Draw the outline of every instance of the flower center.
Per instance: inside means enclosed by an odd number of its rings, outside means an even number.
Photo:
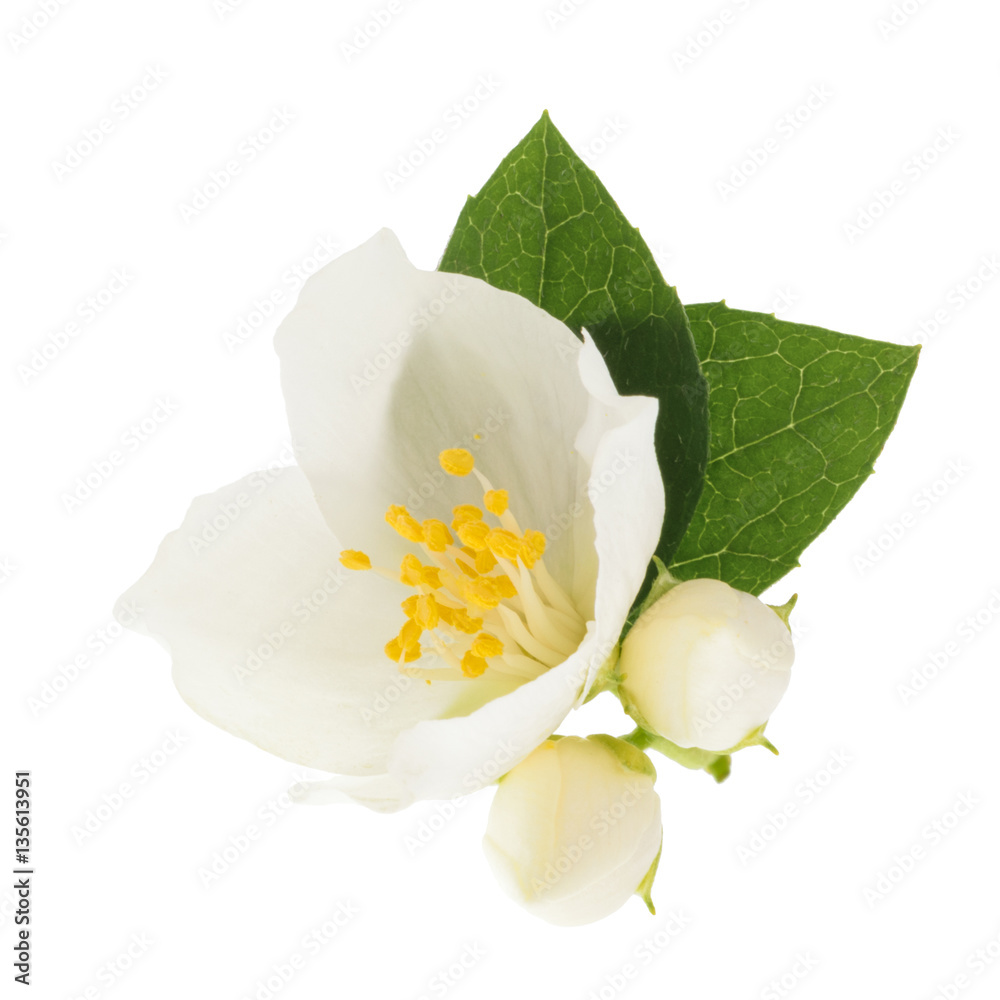
[[[483,508],[463,503],[453,508],[451,526],[433,518],[420,522],[403,506],[391,505],[384,518],[395,531],[421,551],[421,556],[409,552],[403,559],[398,573],[376,569],[380,573],[414,590],[400,605],[406,618],[398,634],[385,645],[385,653],[406,674],[427,680],[481,677],[488,669],[531,680],[574,653],[585,633],[587,625],[566,593],[548,572],[542,558],[547,543],[542,531],[522,531],[509,507],[508,491],[496,488],[476,469],[473,455],[463,448],[441,451],[439,461],[445,473],[461,478],[474,472],[483,490]],[[363,552],[345,549],[339,561],[350,570],[373,570],[370,558]],[[432,652],[438,654],[434,665],[410,666]]]

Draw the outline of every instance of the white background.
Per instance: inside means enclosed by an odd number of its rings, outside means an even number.
[[[1000,580],[996,544],[997,280],[967,283],[999,248],[996,109],[1000,12],[989,0],[910,0],[891,26],[892,0],[652,3],[629,1],[548,2],[402,1],[379,28],[371,0],[68,2],[27,42],[12,38],[42,6],[6,0],[0,17],[4,152],[0,166],[4,470],[0,602],[4,632],[4,782],[16,767],[34,771],[34,995],[48,997],[617,997],[994,997],[1000,989],[1000,964],[976,966],[977,948],[1000,956],[1000,809],[996,770]],[[161,537],[178,524],[191,498],[289,455],[272,332],[293,301],[287,270],[305,266],[321,238],[347,250],[384,225],[396,230],[416,265],[434,268],[465,196],[477,189],[543,110],[597,169],[687,302],[718,300],[856,334],[926,346],[902,418],[869,483],[772,596],[800,595],[794,681],[768,732],[783,753],[741,752],[725,785],[657,758],[666,831],[653,919],[636,898],[602,923],[567,931],[534,921],[498,891],[479,848],[490,792],[451,809],[428,803],[386,818],[355,807],[287,808],[278,798],[298,772],[196,717],[172,688],[166,654],[151,641],[109,627],[113,599],[146,568]],[[64,497],[146,416],[156,428],[85,502],[68,511]],[[569,721],[563,732],[628,731],[617,705],[602,697]],[[179,210],[232,158],[242,169],[204,211],[185,222]],[[208,887],[198,873],[253,824],[263,834]],[[904,704],[897,688],[950,642],[953,653],[920,695]],[[237,151],[279,109],[295,118],[251,163]],[[770,137],[777,142],[763,165],[727,198],[717,185]],[[446,140],[401,184],[386,177],[438,126]],[[897,179],[895,202],[854,241],[844,228]],[[114,127],[74,169],[54,169],[103,117]],[[276,289],[284,301],[235,346],[224,341]],[[303,942],[345,903],[359,912],[322,947]],[[80,313],[119,270],[129,283],[91,323]],[[78,331],[29,379],[20,370],[75,319]],[[131,794],[92,835],[80,829],[123,782]],[[118,95],[142,85],[150,67],[166,75],[123,119]],[[10,889],[0,889],[6,980],[12,930]],[[456,982],[447,971],[468,947],[481,954]],[[305,963],[288,983],[269,978],[297,952]],[[795,129],[777,123],[824,87]],[[376,36],[352,54],[344,48],[365,23]],[[976,803],[965,818],[951,812],[962,794]],[[937,136],[951,134],[943,153],[922,154]],[[892,867],[921,848],[907,875]],[[891,874],[890,893],[867,894]],[[173,734],[183,743],[155,756]]]

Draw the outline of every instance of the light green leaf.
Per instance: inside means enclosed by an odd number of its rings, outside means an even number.
[[[711,447],[705,487],[689,529],[669,569],[679,578],[715,577],[751,594],[759,594],[797,565],[800,552],[828,526],[867,478],[895,423],[916,366],[919,348],[874,341],[780,320],[773,316],[736,310],[714,303],[686,307],[702,365],[710,387]]]
[[[706,390],[683,306],[660,273],[650,251],[592,170],[576,155],[546,114],[507,156],[477,195],[467,199],[439,268],[472,276],[530,299],[578,332],[585,327],[602,353],[619,393],[658,397],[660,405],[656,431],[656,448],[667,499],[667,511],[656,555],[668,564],[689,522],[701,491],[708,448],[708,418]]]

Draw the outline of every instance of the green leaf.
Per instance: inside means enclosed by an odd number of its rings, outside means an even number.
[[[803,549],[830,524],[873,470],[873,465],[896,421],[917,362],[919,348],[889,344],[784,321],[768,315],[730,309],[723,302],[686,307],[704,372],[710,385],[711,454],[703,495],[670,569],[679,578],[715,577],[751,594],[759,594],[796,566]]]
[[[649,249],[593,172],[583,163],[545,114],[503,161],[478,194],[466,201],[439,268],[480,278],[497,287],[521,294],[578,332],[585,326],[603,355],[616,386],[623,395],[652,395],[661,401],[656,430],[656,448],[667,500],[667,513],[656,553],[669,564],[694,511],[702,488],[708,447],[708,417],[706,389],[685,312],[673,288],[665,283]]]

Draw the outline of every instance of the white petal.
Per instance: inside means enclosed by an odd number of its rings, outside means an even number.
[[[510,491],[512,509],[524,527],[545,531],[573,508],[582,494],[587,470],[576,451],[576,435],[586,416],[590,398],[576,369],[580,343],[568,328],[525,299],[472,278],[412,268],[393,234],[384,230],[363,245],[326,266],[307,282],[295,307],[276,336],[287,409],[299,460],[310,479],[325,517],[344,542],[386,562],[398,559],[402,550],[381,519],[390,503],[407,504],[418,518],[435,517],[450,521],[451,506],[482,501],[475,477],[459,480],[442,473],[437,457],[444,448],[464,447],[476,454],[478,467],[496,486]],[[555,545],[549,557],[554,575],[563,580],[573,573],[571,546]]]
[[[664,492],[654,445],[654,429],[658,408],[657,400],[646,397],[621,397],[615,392],[601,354],[588,336],[580,353],[580,374],[592,396],[587,423],[578,437],[580,452],[593,455],[587,493],[594,510],[595,548],[599,565],[595,603],[595,618],[598,624],[598,643],[613,649],[659,540],[664,514]],[[601,663],[591,657],[584,689],[588,692]]]
[[[381,650],[404,620],[399,605],[407,590],[370,573],[353,573],[339,565],[340,546],[321,517],[304,474],[295,467],[275,472],[257,473],[193,502],[182,526],[165,538],[150,569],[119,601],[118,616],[127,624],[130,606],[141,612],[135,628],[159,639],[172,655],[174,680],[184,699],[207,720],[277,755],[306,766],[355,775],[383,774],[392,743],[401,731],[420,719],[468,710],[508,687],[450,682],[427,684],[402,677]]]

